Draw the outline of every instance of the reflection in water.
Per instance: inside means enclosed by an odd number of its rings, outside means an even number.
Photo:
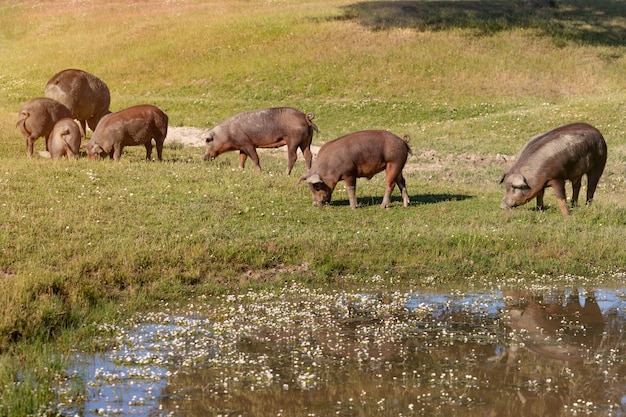
[[[621,400],[626,393],[623,333],[626,305],[622,291],[569,291],[537,293],[510,291],[481,294],[424,294],[387,292],[364,294],[314,292],[295,286],[278,293],[255,293],[223,297],[215,302],[196,303],[183,312],[163,312],[140,318],[127,328],[111,328],[116,346],[98,372],[85,374],[90,393],[80,413],[84,415],[209,416],[562,416],[573,415],[624,416]],[[113,377],[119,365],[143,366],[152,370],[149,378]],[[106,385],[118,386],[118,403],[126,404],[123,413],[99,394]],[[149,394],[139,395],[121,388],[129,380]],[[168,373],[154,372],[155,366]]]

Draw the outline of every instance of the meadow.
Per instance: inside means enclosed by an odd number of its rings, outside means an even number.
[[[40,413],[53,399],[48,387],[63,371],[65,355],[77,344],[89,346],[90,324],[192,297],[280,287],[293,280],[312,287],[357,288],[371,284],[371,277],[379,276],[399,287],[444,290],[504,282],[508,285],[623,285],[626,255],[626,152],[623,79],[626,65],[626,3],[614,0],[560,0],[556,8],[531,9],[524,1],[431,2],[427,1],[265,1],[45,2],[32,0],[0,3],[0,388],[0,403],[12,406],[7,415]],[[313,137],[315,146],[351,131],[374,128],[410,135],[412,151],[404,172],[412,205],[404,209],[396,189],[390,209],[379,209],[384,190],[384,175],[356,183],[360,208],[350,211],[346,191],[340,184],[329,207],[313,208],[309,189],[297,180],[305,170],[301,155],[291,176],[284,175],[286,156],[281,150],[261,153],[262,174],[249,167],[239,171],[235,152],[203,162],[203,149],[171,143],[165,148],[163,163],[143,161],[143,148],[126,148],[120,162],[58,161],[26,157],[24,141],[15,125],[19,105],[42,94],[47,79],[63,68],[79,68],[99,76],[111,88],[112,110],[143,103],[155,104],[168,114],[171,126],[210,127],[239,110],[288,105],[313,114],[320,132]],[[574,120],[593,123],[605,136],[610,154],[593,206],[575,208],[569,218],[562,218],[551,189],[546,192],[546,211],[534,211],[534,202],[510,211],[498,209],[503,190],[498,180],[530,137]],[[34,153],[43,149],[43,139],[37,140]]]

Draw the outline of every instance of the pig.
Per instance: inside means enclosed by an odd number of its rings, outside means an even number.
[[[565,216],[569,216],[569,208],[566,202],[565,181],[570,180],[572,184],[572,206],[576,206],[581,186],[581,177],[587,175],[587,194],[586,203],[591,204],[599,180],[603,172],[607,158],[607,146],[601,133],[594,127],[586,123],[574,123],[558,127],[535,137],[526,144],[513,166],[501,177],[500,184],[504,183],[506,187],[505,195],[501,202],[501,208],[509,208],[522,205],[536,197],[538,209],[543,209],[543,199],[545,188],[550,187],[554,189],[561,212]]]
[[[88,158],[92,160],[109,157],[119,162],[124,146],[144,145],[146,149],[146,159],[150,161],[152,150],[152,138],[155,142],[159,161],[162,161],[162,150],[168,127],[168,116],[158,108],[152,105],[145,104],[130,107],[107,115],[101,120],[91,138],[85,146]]]
[[[202,135],[206,145],[204,160],[213,159],[225,152],[239,150],[239,168],[243,170],[247,156],[251,158],[260,173],[261,169],[256,148],[274,148],[287,145],[288,165],[285,173],[289,175],[297,158],[297,149],[301,148],[308,170],[311,166],[312,154],[310,147],[314,130],[318,131],[317,127],[312,121],[314,117],[313,113],[306,114],[294,108],[283,107],[247,111],[235,114],[220,123]]]
[[[42,156],[49,157],[53,159],[58,159],[63,157],[72,158],[76,158],[79,154],[82,139],[84,135],[80,126],[73,118],[63,118],[56,122],[48,140],[48,151],[42,154]]]
[[[42,97],[40,98],[35,98],[29,101],[22,106],[18,114],[18,119],[16,125],[20,130],[25,139],[27,154],[28,158],[32,156],[34,147],[34,141],[40,137],[44,137],[46,141],[46,150],[48,150],[48,140],[51,132],[56,122],[63,118],[72,117],[70,110],[64,105],[54,99]]]
[[[110,99],[110,92],[107,85],[99,78],[87,72],[77,69],[66,69],[57,73],[47,82],[44,92],[45,96],[56,100],[62,103],[71,111],[74,118],[80,121],[83,132],[86,132],[86,124],[93,132],[103,116],[109,113]]]
[[[334,189],[340,180],[344,180],[348,192],[350,207],[354,210],[357,206],[355,191],[357,178],[365,177],[369,179],[381,171],[386,170],[386,189],[381,207],[388,208],[391,194],[396,183],[401,191],[404,207],[408,206],[410,202],[402,171],[411,150],[408,145],[409,137],[405,135],[404,140],[390,132],[382,130],[365,130],[346,135],[325,143],[320,149],[318,155],[310,169],[299,180],[306,180],[313,196],[313,205],[317,206],[329,203]]]

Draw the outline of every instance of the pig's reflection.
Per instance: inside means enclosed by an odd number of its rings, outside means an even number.
[[[516,292],[512,291],[503,293],[506,310],[507,324],[514,332],[514,338],[508,352],[508,360],[511,364],[515,359],[518,347],[522,347],[548,358],[571,362],[578,362],[583,360],[588,349],[597,349],[601,343],[604,327],[604,317],[592,291],[586,292],[583,301],[577,289],[568,294],[562,293],[550,295],[539,295],[526,292]]]

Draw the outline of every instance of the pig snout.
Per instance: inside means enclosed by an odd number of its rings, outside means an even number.
[[[205,139],[206,146],[205,147],[205,152],[203,158],[204,161],[216,159],[215,158],[219,155],[215,148],[214,140],[213,136],[210,132],[209,134]]]
[[[332,190],[322,179],[319,174],[314,174],[307,177],[305,176],[300,179],[306,179],[306,180],[312,194],[313,198],[313,206],[320,206],[328,204],[331,200]]]
[[[313,205],[315,207],[323,206],[329,204],[330,200],[331,199],[327,196],[323,196],[325,197],[321,197],[315,198],[314,196]]]
[[[527,195],[523,194],[516,189],[518,195],[510,195],[514,193],[507,193],[501,201],[500,208],[505,209],[514,208],[524,204],[530,199]]]
[[[513,204],[506,199],[506,197],[501,200],[500,207],[502,209],[507,209],[515,207],[516,205]]]

